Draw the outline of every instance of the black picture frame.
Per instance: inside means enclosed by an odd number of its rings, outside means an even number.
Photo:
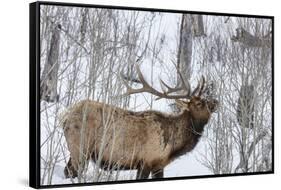
[[[240,14],[193,11],[161,9],[151,8],[142,8],[117,6],[82,4],[38,1],[30,4],[29,13],[29,35],[30,42],[29,51],[30,63],[29,67],[30,73],[29,83],[30,87],[29,94],[29,121],[30,125],[29,132],[30,137],[29,138],[29,183],[30,187],[37,188],[73,187],[74,186],[96,185],[128,183],[145,182],[150,181],[173,180],[191,179],[200,178],[227,177],[249,175],[272,174],[274,173],[274,103],[274,16]],[[272,79],[271,84],[272,91],[271,92],[272,97],[271,102],[272,122],[271,126],[272,126],[271,140],[272,144],[271,159],[272,157],[271,170],[269,171],[252,172],[242,173],[218,174],[207,175],[176,177],[167,177],[159,179],[150,179],[130,180],[112,181],[84,183],[61,184],[43,185],[41,184],[40,171],[40,153],[41,141],[40,136],[41,132],[40,113],[40,72],[41,74],[40,67],[40,5],[49,6],[78,7],[89,8],[112,9],[138,11],[144,11],[168,13],[191,14],[205,15],[222,16],[249,18],[270,19],[272,24],[271,37],[271,75]]]

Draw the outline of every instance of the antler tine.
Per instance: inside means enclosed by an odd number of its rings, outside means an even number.
[[[182,90],[184,90],[186,94],[186,98],[188,98],[190,94],[190,85],[187,81],[187,84],[184,80],[184,78],[181,72],[177,69],[177,73],[179,74],[181,80],[182,81],[176,84],[178,85],[174,88],[173,88],[168,85],[162,80],[160,78],[161,86],[161,87],[164,92],[164,87],[163,89],[162,85],[166,87],[169,90],[164,93],[168,94]]]
[[[131,88],[129,84],[125,81],[125,79],[121,77],[121,80],[124,85],[125,85],[127,90],[122,96],[129,96],[127,95],[133,94],[132,91],[136,90],[132,88]],[[138,92],[136,92],[133,93],[137,93]]]
[[[179,95],[168,95],[168,93],[166,92],[160,92],[148,84],[143,75],[139,67],[139,65],[136,65],[136,70],[140,81],[143,87],[138,89],[134,89],[130,87],[128,83],[123,80],[124,83],[127,89],[127,92],[123,95],[137,94],[135,93],[147,92],[157,96],[159,97],[157,99],[163,98],[172,99],[187,98],[185,97],[189,96],[189,92],[185,93],[187,94]],[[185,86],[186,87],[176,88],[172,88],[162,81],[163,85],[165,86],[171,91],[175,90],[177,91],[184,88],[188,88]],[[168,92],[170,93],[172,92]]]
[[[170,94],[174,92],[180,91],[182,88],[180,87],[178,87],[178,85],[174,88],[171,87],[167,84],[161,79],[159,78],[161,88],[164,94],[166,95]],[[156,100],[158,100],[162,98],[163,97],[157,97]],[[165,86],[167,89],[167,91],[164,90],[166,89],[162,86]]]
[[[161,87],[164,92],[164,93],[169,94],[175,92],[176,92],[182,89],[178,84],[175,88],[173,88],[168,85],[161,79],[160,80]],[[163,86],[164,86],[169,90],[166,91],[165,92]]]
[[[140,70],[139,65],[136,65],[136,70],[140,81],[143,86],[142,88],[136,89],[130,87],[128,83],[123,80],[124,83],[127,89],[127,92],[123,95],[127,96],[126,95],[136,94],[137,93],[148,92],[157,96],[162,96],[164,95],[160,92],[156,90],[149,85],[144,78],[144,77]]]
[[[190,85],[188,81],[186,85],[186,81],[185,83],[184,78],[182,74],[178,68],[177,71],[180,77],[181,81],[181,86],[187,93],[187,97],[188,95],[187,99],[190,95],[190,90],[191,92],[190,88]]]
[[[201,96],[204,88],[205,86],[205,80],[204,76],[202,76],[202,80],[201,87],[199,91],[198,96]]]
[[[200,97],[204,86],[205,81],[205,77],[204,79],[203,75],[200,81],[196,87],[191,94],[191,96],[194,96],[198,91],[199,90],[198,96],[199,95]]]
[[[141,89],[134,89],[131,87],[130,86],[126,80],[122,77],[121,78],[121,80],[126,87],[127,91],[121,96],[127,96],[131,94],[140,93],[141,91]],[[122,71],[120,75],[122,76],[123,74],[123,73]],[[122,70],[123,72],[124,67]]]

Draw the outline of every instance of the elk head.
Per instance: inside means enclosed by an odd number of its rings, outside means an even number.
[[[214,99],[209,100],[201,98],[202,97],[196,96],[194,96],[192,97],[186,101],[182,100],[176,100],[176,104],[179,108],[183,110],[187,110],[191,114],[192,118],[196,118],[194,119],[199,120],[206,122],[209,120],[211,113],[215,112],[217,108],[218,104],[218,101]]]

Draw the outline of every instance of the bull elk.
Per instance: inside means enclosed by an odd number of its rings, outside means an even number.
[[[127,89],[126,95],[145,92],[151,93],[159,98],[174,99],[181,111],[177,114],[168,114],[156,111],[146,111],[136,112],[130,111],[99,102],[88,100],[84,100],[70,107],[63,115],[61,121],[68,148],[70,152],[70,158],[65,168],[64,172],[66,177],[78,177],[84,169],[85,164],[91,159],[103,169],[118,170],[137,170],[137,179],[147,179],[151,173],[152,178],[162,178],[164,174],[164,167],[180,156],[194,149],[200,138],[204,128],[218,104],[217,100],[212,99],[208,100],[201,97],[204,90],[205,80],[203,76],[195,89],[191,91],[189,83],[183,80],[182,74],[178,71],[181,83],[174,88],[169,86],[161,80],[162,91],[153,88],[145,79],[137,65],[136,70],[143,88],[137,89],[130,87],[126,81],[123,81]]]

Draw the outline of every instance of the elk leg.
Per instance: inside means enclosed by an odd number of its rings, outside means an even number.
[[[71,158],[70,158],[64,170],[64,174],[66,178],[74,178],[78,176],[78,172],[77,171],[73,165],[72,160],[71,162]]]
[[[152,172],[152,179],[159,178],[163,178],[164,174],[164,173],[163,169],[160,169],[156,170],[152,170],[151,174]]]
[[[139,168],[137,171],[137,175],[136,179],[147,179],[148,178],[150,173],[150,169],[146,168]]]
[[[66,178],[73,178],[81,176],[82,173],[84,169],[88,162],[90,153],[89,152],[89,143],[88,138],[84,137],[82,142],[80,139],[81,132],[79,128],[82,125],[79,123],[75,123],[75,122],[68,126],[64,126],[64,132],[70,154],[70,158],[67,165],[66,166],[64,172]]]
[[[64,170],[65,177],[68,178],[73,178],[81,176],[82,173],[85,168],[85,167],[88,163],[88,159],[86,159],[84,158],[81,162],[75,161],[73,161],[75,160],[70,158]]]

